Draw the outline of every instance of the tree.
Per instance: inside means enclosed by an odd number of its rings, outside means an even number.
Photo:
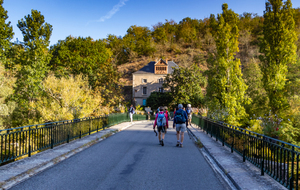
[[[211,27],[216,30],[213,34],[215,39],[217,50],[215,57],[211,56],[209,63],[207,95],[206,95],[208,102],[209,110],[210,114],[217,110],[225,110],[229,113],[224,120],[230,124],[241,125],[240,121],[244,119],[247,115],[243,106],[246,102],[245,93],[247,86],[243,80],[240,66],[241,66],[240,60],[235,57],[236,53],[239,51],[238,42],[239,31],[237,26],[238,20],[238,15],[228,8],[228,4],[223,4],[222,7],[223,13],[218,15],[217,19],[216,21],[212,15]]]
[[[83,77],[82,74],[75,76],[56,78],[54,74],[50,74],[42,83],[42,89],[45,95],[38,97],[35,102],[31,102],[31,107],[35,108],[41,115],[40,121],[41,123],[53,121],[69,120],[79,118],[88,117],[95,113],[99,114],[101,102],[103,101],[99,94],[93,92],[93,90],[89,87],[89,83],[87,77]]]
[[[153,54],[156,51],[154,45],[153,47],[151,32],[147,27],[143,27],[134,25],[135,26],[131,26],[127,31],[127,33],[124,37],[123,40],[126,47],[125,51],[129,52],[132,51],[136,52],[138,56],[145,55],[143,56],[148,56]]]
[[[7,98],[11,95],[13,94],[13,87],[15,83],[15,79],[10,71],[6,70],[3,64],[0,61],[0,129],[1,131],[1,126],[8,127],[7,124],[8,115],[11,114],[15,107],[15,102],[9,101]]]
[[[6,23],[7,17],[8,19],[7,12],[3,7],[2,4],[3,4],[3,0],[0,0],[0,62],[5,63],[7,59],[6,60],[6,55],[8,50],[11,46],[11,42],[10,41],[13,37],[14,33],[13,32],[12,26],[10,26],[10,22]]]
[[[199,21],[196,19],[192,19],[188,17],[186,18],[185,18],[181,21],[179,23],[177,27],[176,35],[177,41],[180,39],[184,39],[182,40],[187,43],[191,43],[196,40],[197,34],[197,29],[199,25]]]
[[[166,31],[162,24],[163,23],[158,23],[157,25],[153,26],[153,29],[152,36],[155,42],[158,43],[165,44],[167,42],[167,38]]]
[[[121,93],[121,89],[119,83],[120,74],[117,71],[116,67],[111,63],[111,59],[112,53],[110,49],[106,48],[106,44],[101,40],[94,40],[90,37],[84,38],[80,37],[76,38],[69,36],[64,40],[59,42],[51,47],[51,52],[53,56],[50,63],[51,70],[53,71],[57,77],[66,77],[69,75],[73,75],[75,76],[81,74],[88,77],[89,83],[91,87],[95,90],[100,92],[104,97],[105,101],[102,102],[105,104],[115,104],[119,103],[122,98]]]
[[[243,78],[245,82],[248,87],[245,94],[246,98],[248,98],[252,100],[252,104],[246,104],[245,107],[246,111],[252,118],[254,114],[257,116],[263,116],[264,114],[269,112],[268,102],[268,98],[266,94],[266,92],[263,86],[262,77],[263,77],[260,68],[259,64],[260,64],[259,60],[252,59],[248,64],[247,62],[244,66],[243,73]]]
[[[6,22],[7,18],[8,18],[7,13],[7,12],[3,7],[3,0],[0,0],[0,129],[1,131],[1,126],[3,126],[3,121],[2,117],[8,115],[11,111],[13,107],[14,107],[12,102],[7,101],[6,98],[12,94],[13,90],[14,78],[12,77],[10,72],[6,70],[4,66],[8,63],[9,59],[7,58],[8,56],[9,49],[11,48],[11,44],[10,40],[12,39],[14,34],[13,31],[12,26],[10,26],[10,22]]]
[[[292,9],[292,5],[291,0],[288,0],[283,4],[282,0],[271,0],[266,3],[266,10],[264,13],[264,21],[263,34],[264,36],[260,45],[260,52],[264,54],[260,56],[261,63],[261,68],[263,75],[263,79],[264,87],[266,91],[269,98],[269,105],[272,109],[272,113],[276,114],[280,114],[289,107],[287,100],[286,85],[287,64],[292,64],[296,62],[296,52],[297,48],[295,44],[297,40],[295,29],[294,13],[294,9]]]
[[[173,102],[172,100],[172,105],[181,103],[186,104],[190,103],[194,107],[201,107],[203,104],[203,97],[202,88],[204,88],[206,84],[206,80],[204,76],[202,75],[201,70],[196,64],[194,64],[189,68],[179,67],[174,69],[173,73],[166,76],[165,81],[163,85],[163,87],[170,90],[171,95]]]
[[[13,98],[18,104],[18,108],[13,114],[15,118],[20,118],[14,121],[14,126],[19,125],[27,124],[30,120],[32,121],[36,118],[38,114],[35,110],[30,107],[30,103],[40,96],[42,92],[41,89],[41,84],[47,73],[49,69],[48,66],[51,56],[48,51],[47,47],[49,46],[50,41],[49,41],[52,31],[52,26],[45,22],[44,16],[40,12],[36,10],[32,10],[30,15],[24,17],[24,19],[19,20],[17,25],[21,31],[23,35],[23,45],[25,50],[21,52],[20,56],[17,61],[20,65],[21,68],[18,71],[16,76],[17,80],[14,93]]]
[[[288,64],[288,70],[287,77],[286,75],[287,81],[286,85],[288,96],[289,98],[295,95],[300,95],[300,60],[299,58],[295,64]]]
[[[146,103],[148,104],[145,106],[148,106],[152,108],[152,110],[154,110],[161,106],[168,106],[170,105],[172,101],[172,97],[170,92],[152,92],[149,97],[148,96]]]
[[[112,53],[113,53],[112,62],[113,63],[117,65],[119,65],[123,64],[127,62],[129,57],[128,56],[126,53],[123,41],[124,40],[120,37],[118,37],[114,35],[109,34],[105,41],[106,41],[107,44],[106,47],[111,49]]]

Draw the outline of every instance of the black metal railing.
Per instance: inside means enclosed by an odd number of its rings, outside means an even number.
[[[117,114],[111,114],[107,116],[88,118],[77,119],[71,120],[48,123],[43,124],[26,126],[22,127],[0,130],[0,165],[14,160],[23,156],[31,156],[31,154],[50,148],[52,148],[57,145],[68,142],[75,139],[80,138],[86,135],[89,135],[94,132],[97,132],[111,126],[124,122],[130,121],[129,114],[125,113],[119,113]],[[146,115],[133,114],[133,120],[135,121],[148,119]]]
[[[247,160],[256,166],[260,168],[262,176],[265,172],[272,177],[288,189],[298,189],[299,179],[299,163],[300,147],[289,143],[260,134],[241,128],[222,122],[213,121],[207,118],[196,115],[194,115],[191,121],[212,137],[215,137],[216,141],[220,141],[224,147],[224,145],[228,146],[231,150],[236,152],[243,157],[243,161]]]

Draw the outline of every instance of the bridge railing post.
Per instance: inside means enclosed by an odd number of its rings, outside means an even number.
[[[294,150],[294,146],[292,146],[292,148],[291,155],[292,153],[291,158],[291,174],[289,184],[289,190],[292,190],[293,189],[294,177],[294,157],[295,155]]]
[[[261,176],[265,175],[264,174],[264,154],[265,150],[264,152],[265,141],[265,137],[263,136],[262,140],[261,144],[262,142],[262,152],[261,167]]]

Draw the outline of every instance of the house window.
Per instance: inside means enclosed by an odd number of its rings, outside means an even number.
[[[143,99],[143,106],[146,106],[146,99]]]
[[[162,71],[166,71],[168,69],[165,67],[156,67],[156,70]]]
[[[143,87],[143,95],[146,95],[147,93],[147,87]]]
[[[142,79],[142,83],[147,83],[147,79]]]
[[[163,87],[160,87],[159,90],[159,92],[163,93],[164,91]]]
[[[160,78],[159,81],[159,83],[163,83],[164,82],[163,78]]]

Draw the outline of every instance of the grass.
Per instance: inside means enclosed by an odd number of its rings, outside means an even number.
[[[114,134],[118,132],[118,130],[114,130],[112,131],[111,131],[106,134],[105,134],[102,136],[100,137],[103,139],[107,138]]]
[[[198,146],[196,147],[203,148],[203,145],[201,141],[200,140],[196,140],[198,141],[195,141],[195,144]]]
[[[105,134],[102,136],[100,137],[104,139],[109,137],[113,134],[114,134],[111,130],[109,133]]]

